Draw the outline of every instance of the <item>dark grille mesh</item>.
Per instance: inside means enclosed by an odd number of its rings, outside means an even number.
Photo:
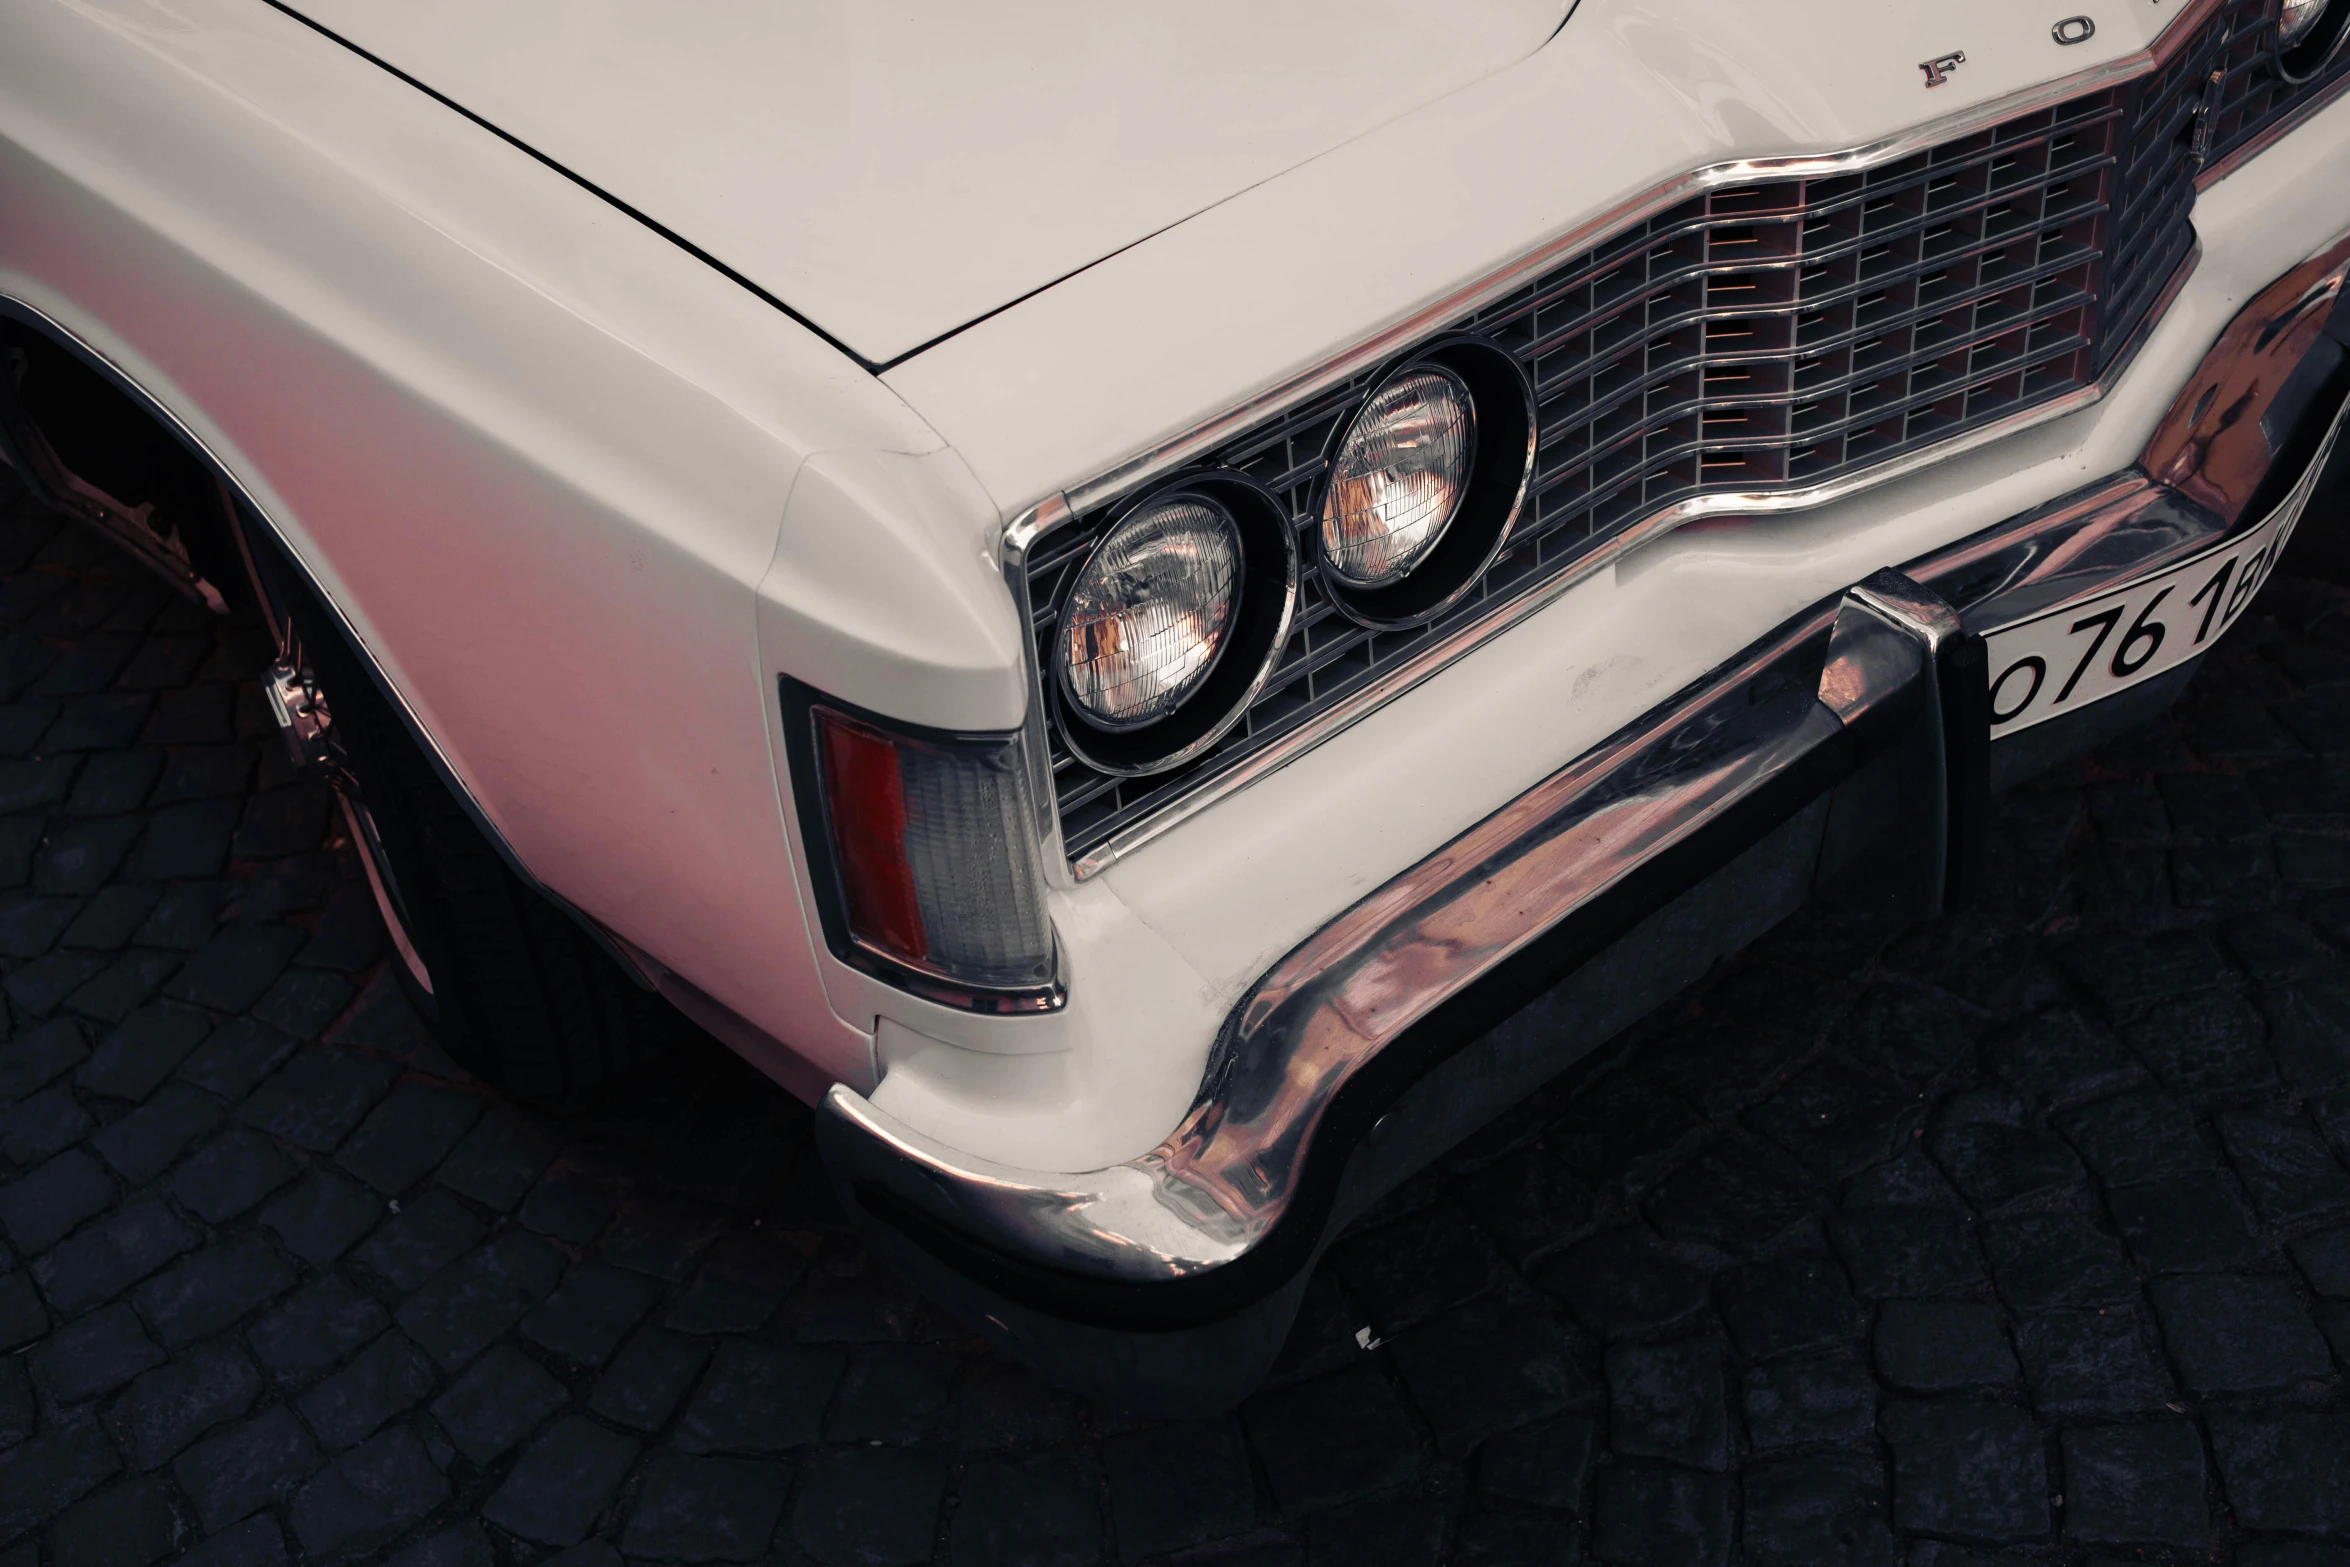
[[[1268,747],[1372,679],[1660,508],[1709,493],[1799,490],[1863,470],[2086,386],[2128,349],[2191,248],[2198,115],[2212,109],[2205,156],[2219,158],[2316,88],[2286,89],[2262,52],[2268,0],[2238,0],[2155,74],[1857,174],[1721,188],[1691,200],[1566,262],[1460,325],[1517,357],[1537,387],[1539,442],[1535,479],[1511,545],[1466,600],[1433,625],[1374,633],[1343,616],[1313,565],[1316,489],[1334,440],[1374,375],[1337,387],[1217,453],[1210,464],[1242,470],[1284,502],[1299,533],[1302,570],[1297,621],[1272,677],[1241,723],[1209,754],[1170,773],[1119,780],[1076,761],[1054,733],[1052,764],[1065,845],[1073,860],[1250,754]],[[1107,519],[1094,515],[1046,540],[1029,566],[1038,653],[1047,662],[1062,594]]]

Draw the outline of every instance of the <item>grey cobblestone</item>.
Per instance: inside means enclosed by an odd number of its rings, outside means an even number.
[[[281,1404],[244,1423],[201,1440],[173,1463],[173,1472],[198,1511],[207,1532],[215,1532],[273,1502],[283,1500],[320,1461],[314,1441],[294,1412]]]
[[[431,1410],[456,1448],[479,1466],[491,1463],[568,1401],[563,1385],[528,1355],[501,1345],[476,1360],[431,1406]]]
[[[2000,801],[1994,883],[1980,910],[1902,933],[1808,910],[1377,1207],[1322,1263],[1277,1375],[1230,1418],[1170,1426],[1135,1420],[1041,1385],[898,1283],[844,1232],[812,1168],[807,1113],[712,1045],[581,1104],[526,1110],[456,1073],[390,982],[370,899],[328,800],[261,742],[253,629],[177,609],[94,547],[15,510],[0,526],[0,1241],[0,1567],[175,1559],[218,1567],[632,1567],[637,1562],[1214,1564],[1561,1563],[2350,1567],[2350,750],[2328,726],[2350,718],[2350,590],[2289,576],[2211,659],[2181,714]]]
[[[364,1243],[351,1253],[351,1261],[403,1293],[413,1290],[488,1236],[488,1225],[446,1191],[428,1191],[381,1222]]]
[[[575,1415],[557,1419],[523,1454],[508,1477],[485,1505],[483,1517],[522,1539],[545,1545],[572,1545],[581,1540],[598,1519],[639,1452],[639,1443]]]
[[[199,1243],[200,1236],[159,1201],[147,1200],[131,1204],[84,1230],[32,1264],[34,1277],[53,1310],[69,1316],[113,1297]]]
[[[81,1140],[96,1123],[64,1088],[45,1088],[22,1104],[12,1104],[0,1113],[0,1157],[21,1168],[38,1163]]]
[[[1745,1374],[1742,1407],[1746,1439],[1756,1453],[1764,1453],[1822,1443],[1848,1443],[1866,1440],[1874,1429],[1879,1389],[1868,1368],[1855,1356],[1843,1355],[1763,1365]]]
[[[1255,1521],[1256,1499],[1246,1442],[1236,1422],[1230,1420],[1146,1429],[1112,1436],[1102,1446],[1112,1511],[1112,1527],[1123,1559],[1134,1560],[1161,1555],[1201,1543],[1244,1533]],[[1532,1455],[1525,1467],[1545,1471],[1550,1455]]]
[[[14,1542],[99,1485],[122,1467],[121,1457],[94,1419],[85,1415],[50,1418],[41,1432],[0,1454],[0,1542]]]
[[[166,1341],[175,1345],[213,1336],[293,1287],[298,1274],[260,1234],[248,1234],[189,1256],[139,1289],[134,1296],[141,1314]]]
[[[163,1464],[208,1430],[244,1414],[261,1392],[262,1382],[250,1359],[232,1344],[205,1345],[136,1379],[108,1411],[108,1424],[125,1444],[136,1468],[153,1469]]]
[[[953,1357],[941,1347],[917,1345],[877,1345],[853,1352],[826,1423],[826,1438],[836,1442],[874,1441],[901,1442],[918,1440],[937,1428],[949,1404],[956,1365]]]
[[[2162,1279],[2148,1287],[2164,1339],[2183,1386],[2199,1395],[2274,1392],[2333,1375],[2333,1362],[2306,1303],[2290,1281],[2280,1276],[2218,1276]]]
[[[0,1230],[20,1253],[44,1252],[89,1217],[105,1210],[113,1201],[116,1188],[99,1163],[79,1148],[66,1150],[0,1190]]]
[[[784,1465],[768,1461],[692,1457],[663,1453],[649,1459],[640,1492],[621,1540],[630,1555],[664,1560],[753,1562],[765,1553],[787,1494],[790,1471]],[[1042,1551],[1028,1559],[1043,1559]]]
[[[2064,1533],[2068,1539],[2096,1544],[2202,1546],[2210,1531],[2202,1441],[2191,1421],[2171,1420],[2151,1424],[2066,1430],[2061,1438],[2065,1491]]]
[[[450,1498],[450,1488],[413,1432],[395,1427],[335,1460],[297,1493],[288,1512],[292,1532],[311,1558],[327,1560],[395,1539],[435,1511]]]
[[[165,1354],[144,1333],[137,1317],[125,1307],[118,1306],[90,1314],[61,1328],[28,1355],[38,1385],[49,1398],[61,1404],[75,1403],[110,1391],[163,1360]]]

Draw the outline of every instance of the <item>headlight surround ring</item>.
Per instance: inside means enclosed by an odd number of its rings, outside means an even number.
[[[1340,457],[1362,416],[1385,391],[1430,368],[1468,391],[1475,433],[1463,492],[1439,536],[1398,580],[1375,587],[1353,586],[1323,554],[1320,583],[1341,612],[1360,624],[1381,630],[1410,628],[1435,618],[1465,599],[1505,548],[1526,497],[1534,467],[1536,432],[1534,392],[1523,371],[1511,357],[1474,338],[1439,339],[1379,377],[1352,415],[1332,434],[1327,473],[1311,501],[1317,550]]]
[[[1294,535],[1277,500],[1252,481],[1227,469],[1183,475],[1118,506],[1061,594],[1045,683],[1058,712],[1062,740],[1080,762],[1115,776],[1142,776],[1182,765],[1208,750],[1238,723],[1271,674],[1290,632],[1298,591],[1298,560]],[[1135,723],[1105,722],[1080,700],[1067,668],[1072,600],[1104,554],[1138,520],[1189,502],[1203,503],[1230,520],[1239,543],[1238,594],[1206,671],[1165,711]]]
[[[2276,68],[2285,81],[2298,86],[2317,77],[2330,66],[2350,33],[2350,0],[2315,0],[2314,13],[2301,20],[2296,31],[2288,35],[2286,28],[2294,24],[2294,0],[2279,0],[2275,21]]]

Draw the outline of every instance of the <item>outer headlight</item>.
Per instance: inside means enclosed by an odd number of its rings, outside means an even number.
[[[2289,47],[2310,32],[2326,14],[2330,0],[2282,0],[2278,32],[2279,46]]]
[[[1474,403],[1466,383],[1448,368],[1432,363],[1415,366],[1376,391],[1354,420],[1333,463],[1320,518],[1322,553],[1328,569],[1348,586],[1373,590],[1402,580],[1432,552],[1459,511],[1468,484],[1476,435]]]
[[[1096,548],[1073,585],[1060,625],[1059,672],[1064,694],[1089,720],[1112,733],[1136,730],[1170,715],[1205,682],[1228,643],[1229,627],[1241,592],[1243,567],[1239,529],[1225,507],[1205,495],[1184,495],[1142,510],[1118,525]]]
[[[1245,715],[1249,700],[1263,687],[1287,639],[1297,593],[1296,535],[1274,497],[1240,474],[1217,469],[1181,477],[1115,511],[1062,588],[1045,677],[1059,709],[1061,738],[1073,754],[1100,771],[1133,777],[1175,767],[1210,748]]]

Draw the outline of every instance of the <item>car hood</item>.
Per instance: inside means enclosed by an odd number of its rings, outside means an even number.
[[[686,241],[755,284],[869,363],[886,363],[1257,183],[1526,55],[1555,33],[1572,0],[1200,0],[1173,5],[1124,0],[1017,0],[989,6],[938,0],[670,0],[294,0],[292,9]],[[1363,215],[1365,233],[1402,219],[1402,203]]]

